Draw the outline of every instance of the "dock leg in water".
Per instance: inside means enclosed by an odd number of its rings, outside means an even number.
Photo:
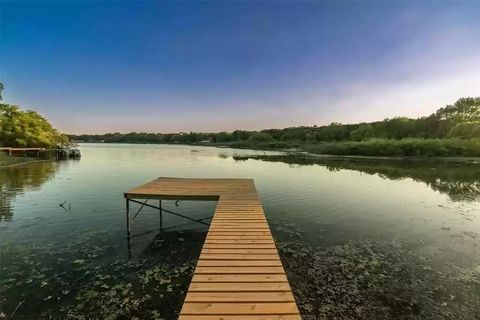
[[[127,192],[123,195],[134,203],[160,210],[159,214],[168,213],[209,226],[205,240],[178,319],[183,320],[217,320],[221,319],[238,320],[302,320],[298,309],[264,211],[253,180],[249,179],[200,179],[178,178],[159,178]],[[205,200],[217,202],[214,215],[210,224],[204,222],[205,219],[197,219],[165,209],[147,204],[137,200],[146,198],[176,200]]]
[[[160,226],[160,230],[162,233],[163,225],[162,209],[162,202],[163,201],[159,200],[159,212]]]
[[[126,202],[126,215],[127,231],[127,237],[130,238],[130,222],[129,205],[129,200],[127,197]]]

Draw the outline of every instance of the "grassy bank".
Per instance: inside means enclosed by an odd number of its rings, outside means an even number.
[[[377,156],[414,156],[437,157],[480,157],[480,139],[420,139],[414,138],[412,139],[403,139],[399,140],[391,139],[374,139],[366,141],[354,142],[323,143],[302,145],[301,149],[305,151],[317,154],[346,155]]]
[[[9,156],[2,153],[0,153],[0,168],[3,167],[11,166],[15,165],[19,165],[34,161],[38,161],[34,158],[26,157],[19,157]]]
[[[402,140],[392,139],[373,139],[365,141],[324,142],[312,143],[288,143],[279,141],[275,141],[263,143],[253,143],[246,141],[216,144],[208,144],[214,146],[222,146],[234,148],[269,150],[280,150],[293,149],[318,154],[348,156],[404,156],[437,157],[480,157],[480,139],[428,139],[411,138]]]

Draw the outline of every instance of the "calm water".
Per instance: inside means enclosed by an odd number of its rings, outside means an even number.
[[[129,244],[125,238],[125,218],[123,192],[160,176],[254,178],[304,319],[480,319],[480,165],[411,162],[314,160],[261,152],[188,146],[87,144],[81,146],[82,159],[78,161],[44,162],[0,170],[0,318],[31,319],[175,319],[178,312],[206,231],[205,227],[168,215],[164,219],[164,232],[159,232],[158,212],[145,208],[132,226],[135,236]],[[165,203],[166,208],[201,219],[212,214],[215,202],[189,202]]]

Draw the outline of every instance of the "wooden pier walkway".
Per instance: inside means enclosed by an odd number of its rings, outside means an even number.
[[[142,186],[125,193],[128,213],[128,199],[207,200],[218,200],[216,209],[180,314],[179,320],[296,320],[301,318],[272,236],[253,180],[249,179],[199,179],[159,178]]]

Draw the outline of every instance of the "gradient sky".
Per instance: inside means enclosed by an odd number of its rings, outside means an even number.
[[[362,122],[403,115],[413,117],[427,115],[462,96],[480,96],[480,1],[352,1],[330,0],[310,2],[169,2],[147,1],[0,1],[0,76],[5,85],[4,101],[36,110],[47,117],[60,130],[68,133],[212,131],[272,128],[303,125]]]

